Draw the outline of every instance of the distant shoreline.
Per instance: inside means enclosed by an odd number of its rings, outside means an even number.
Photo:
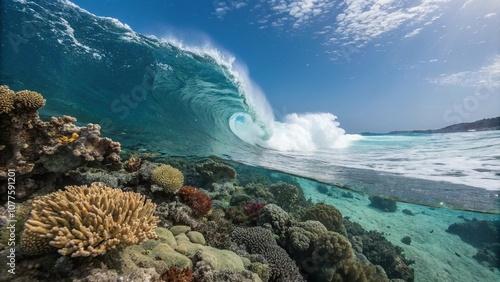
[[[455,124],[442,128],[438,129],[416,130],[403,130],[391,131],[387,133],[378,133],[364,132],[360,134],[364,135],[373,135],[396,134],[408,134],[414,133],[421,134],[444,133],[472,132],[481,131],[489,131],[500,130],[500,117],[496,117],[494,118],[488,118],[472,122],[466,123],[461,123]]]

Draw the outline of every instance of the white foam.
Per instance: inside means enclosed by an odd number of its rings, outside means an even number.
[[[346,135],[344,130],[340,128],[335,115],[328,113],[320,113],[290,114],[285,117],[283,121],[277,121],[274,116],[272,108],[268,102],[264,93],[256,83],[250,78],[248,69],[245,65],[237,62],[235,57],[227,52],[215,47],[208,41],[200,45],[190,45],[172,36],[167,36],[160,40],[165,43],[176,47],[183,51],[205,57],[209,56],[219,65],[229,72],[228,76],[239,88],[240,94],[249,107],[249,113],[236,113],[229,119],[229,125],[233,133],[242,140],[250,144],[280,151],[313,151],[325,148],[343,148],[349,146],[351,141],[362,137],[358,135]]]

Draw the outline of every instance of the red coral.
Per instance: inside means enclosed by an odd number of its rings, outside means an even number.
[[[191,282],[193,281],[192,270],[189,268],[181,268],[171,267],[164,271],[160,278],[161,278],[161,281],[172,282]]]
[[[198,189],[194,187],[188,186],[184,186],[177,192],[181,198],[181,200],[188,204],[192,208],[196,215],[202,217],[210,211],[212,207],[212,201],[209,196]]]
[[[258,201],[251,201],[247,203],[243,208],[244,211],[252,221],[256,221],[258,219],[260,211],[266,204],[266,203]]]

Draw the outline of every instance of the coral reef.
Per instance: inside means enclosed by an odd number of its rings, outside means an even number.
[[[100,125],[90,124],[84,127],[80,127],[73,124],[77,119],[68,116],[54,117],[49,121],[45,122],[40,119],[36,109],[45,105],[45,101],[39,93],[25,90],[15,93],[6,86],[0,86],[0,130],[3,134],[0,138],[0,149],[1,153],[0,160],[0,179],[6,179],[7,168],[15,169],[17,177],[28,176],[50,172],[66,172],[88,162],[109,165],[119,164],[120,160],[119,153],[121,149],[119,143],[107,138],[100,137]]]
[[[184,268],[170,267],[163,273],[162,273],[160,277],[162,281],[171,282],[192,282],[194,278],[193,277],[191,268]]]
[[[291,216],[287,212],[277,205],[273,204],[268,204],[263,208],[261,209],[258,222],[258,225],[268,229],[274,234],[278,237],[279,243],[283,243],[285,239],[285,235],[289,227],[293,226],[293,221]]]
[[[478,249],[477,254],[473,256],[478,262],[483,262],[492,267],[500,268],[500,220],[493,221],[479,220],[474,218],[465,222],[451,224],[446,231],[459,236],[461,240],[473,246]]]
[[[194,275],[195,281],[200,282],[254,282],[258,282],[262,281],[256,274],[246,270],[240,270],[224,269],[217,271],[212,268],[209,264],[203,261],[200,261],[196,263]]]
[[[181,224],[189,226],[192,228],[196,228],[199,224],[199,221],[192,216],[193,210],[188,206],[184,204],[178,202],[174,202],[166,203],[164,202],[158,206],[157,210],[155,214],[158,215],[162,223],[162,226],[171,226]]]
[[[406,281],[414,281],[414,270],[408,266],[415,262],[408,259],[403,256],[401,247],[393,245],[384,237],[382,233],[375,231],[366,231],[358,224],[344,219],[344,224],[347,230],[350,241],[359,241],[358,246],[363,255],[373,264],[382,266],[389,279],[402,279]]]
[[[333,231],[329,231],[321,234],[318,239],[315,243],[315,248],[312,254],[312,257],[316,265],[329,264],[336,264],[341,261],[354,258],[354,254],[352,249],[351,244],[347,238],[340,234]]]
[[[160,186],[159,189],[151,187],[152,192],[163,191],[167,193],[175,193],[183,186],[184,182],[184,177],[181,171],[169,165],[162,165],[151,171],[151,180],[156,184]]]
[[[184,186],[177,192],[183,202],[187,203],[193,210],[196,215],[200,217],[204,216],[211,210],[212,206],[212,201],[210,197],[206,194],[202,192],[198,189],[194,187],[188,186]]]
[[[306,199],[302,190],[299,186],[280,181],[280,182],[273,184],[269,187],[269,191],[273,194],[274,202],[285,210],[289,212],[293,210],[299,209],[303,207],[306,207],[310,205]]]
[[[35,199],[30,217],[26,222],[24,231],[21,237],[22,250],[25,254],[32,255],[42,254],[57,248],[60,254],[74,257],[83,256],[95,256],[102,255],[107,251],[113,249],[119,244],[129,245],[138,243],[147,239],[156,237],[154,230],[159,219],[153,215],[156,205],[139,194],[131,192],[125,192],[98,184],[94,184],[89,187],[85,186],[68,186],[65,191],[59,191]]]
[[[331,231],[335,231],[344,235],[347,234],[342,222],[342,215],[339,210],[332,206],[324,203],[318,203],[313,206],[306,209],[302,219],[306,221],[307,220],[312,220],[321,222],[327,229]]]
[[[236,171],[228,165],[218,162],[211,160],[209,160],[203,163],[195,165],[196,170],[208,183],[217,182],[223,179],[236,179]]]
[[[261,227],[256,227],[244,228],[236,227],[230,236],[236,244],[243,247],[250,253],[263,255],[266,260],[270,264],[271,270],[271,281],[284,282],[293,282],[304,281],[299,272],[299,270],[295,263],[288,255],[285,250],[278,246],[270,231]]]
[[[372,265],[368,264],[364,264],[360,262],[353,259],[349,259],[344,262],[334,271],[323,271],[318,277],[319,281],[337,282],[350,281],[356,281],[363,282],[361,281],[380,282],[389,282],[389,279],[383,274],[378,274],[376,268]]]
[[[124,165],[124,169],[128,172],[135,172],[139,170],[142,164],[142,159],[138,157],[130,157],[126,162]]]
[[[247,202],[243,207],[243,210],[249,218],[251,222],[251,224],[256,224],[259,218],[260,212],[264,207],[266,203],[258,201],[249,201],[251,202]]]
[[[447,232],[457,235],[461,238],[461,240],[473,246],[477,247],[481,247],[485,244],[496,243],[500,242],[500,220],[494,221],[478,220],[475,218],[466,222],[460,223],[455,223],[450,225],[446,231]]]
[[[24,90],[16,92],[10,90],[8,86],[4,85],[0,85],[0,111],[7,113],[15,110],[20,111],[35,111],[40,108],[44,106],[46,102],[42,95],[36,92],[32,91]]]

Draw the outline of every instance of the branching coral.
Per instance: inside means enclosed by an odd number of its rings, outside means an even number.
[[[154,183],[162,187],[165,192],[174,193],[178,191],[182,187],[184,183],[184,177],[181,171],[169,165],[161,165],[153,170],[151,173],[151,178]]]
[[[120,244],[130,245],[135,244],[150,238],[157,238],[154,230],[159,220],[153,215],[156,205],[138,193],[124,191],[93,183],[90,187],[84,186],[67,186],[65,191],[59,191],[37,198],[34,202],[31,214],[25,225],[25,229],[21,237],[21,244],[23,252],[29,255],[43,254],[55,247],[61,255],[69,255],[73,257],[84,256],[96,256],[101,255]]]
[[[183,186],[178,192],[178,193],[182,200],[190,206],[193,210],[196,215],[202,217],[210,211],[212,207],[212,201],[209,196],[198,189],[194,187],[188,186]]]

